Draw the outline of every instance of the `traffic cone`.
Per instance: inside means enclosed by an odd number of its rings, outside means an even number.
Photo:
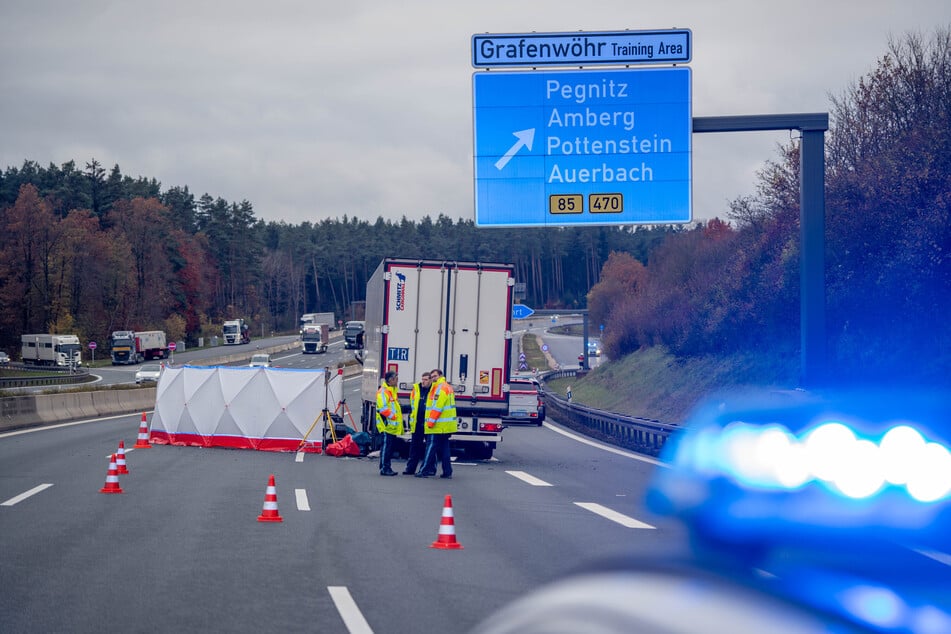
[[[260,522],[282,522],[283,520],[278,511],[276,489],[274,475],[270,474],[262,512],[257,519]]]
[[[151,448],[149,437],[147,418],[145,412],[143,412],[141,418],[140,426],[137,441],[133,448],[136,449],[140,449]]]
[[[109,494],[114,493],[122,493],[124,492],[119,485],[116,463],[116,454],[111,455],[106,479],[104,487],[100,489],[99,493],[105,493]]]
[[[120,474],[129,474],[125,458],[124,440],[120,440],[119,443],[116,455],[117,473]]]
[[[451,496],[446,494],[437,540],[431,544],[430,548],[445,549],[461,549],[464,547],[456,541],[454,519]]]

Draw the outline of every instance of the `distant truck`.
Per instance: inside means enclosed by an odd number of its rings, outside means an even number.
[[[223,325],[223,337],[225,345],[231,345],[246,344],[250,343],[250,335],[249,326],[244,319],[226,320]]]
[[[458,431],[450,437],[450,447],[475,459],[489,459],[502,438],[503,418],[509,415],[511,352],[511,326],[515,268],[508,264],[469,263],[432,260],[388,259],[382,261],[367,283],[366,302],[366,337],[361,389],[363,430],[375,434],[376,393],[383,375],[392,369],[400,376],[396,392],[406,413],[413,382],[423,373],[437,368],[443,371],[447,382],[454,388]]]
[[[300,321],[301,334],[306,325],[314,325],[327,324],[330,331],[335,331],[337,328],[336,315],[332,312],[324,312],[322,313],[313,313],[303,314]]]
[[[125,330],[113,332],[110,337],[110,352],[113,365],[124,364],[133,364],[140,363],[146,360],[161,359],[167,359],[170,353],[167,343],[166,333],[162,331],[145,331],[137,332]]]
[[[328,350],[329,326],[326,324],[313,325],[304,325],[301,337],[303,354],[324,353]]]
[[[365,328],[366,321],[347,321],[344,329],[345,349],[354,349],[361,350],[364,348]]]
[[[81,363],[81,348],[79,338],[75,335],[37,334],[21,335],[21,358],[24,364],[45,365],[50,365],[62,367],[79,367]]]

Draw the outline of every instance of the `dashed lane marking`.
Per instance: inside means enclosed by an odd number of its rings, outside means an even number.
[[[655,527],[612,510],[599,504],[582,502],[575,502],[574,504],[585,509],[629,528],[648,529],[654,529]]]
[[[297,506],[299,511],[309,511],[311,510],[306,490],[304,489],[295,489],[295,494]]]
[[[374,634],[365,618],[345,586],[328,586],[328,591],[347,629],[350,634]]]
[[[12,506],[54,485],[51,483],[44,483],[33,488],[3,502],[0,506]]]
[[[533,486],[554,486],[547,482],[522,471],[507,471],[505,472]]]

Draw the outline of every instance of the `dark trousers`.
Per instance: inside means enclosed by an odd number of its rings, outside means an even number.
[[[405,468],[404,473],[409,474],[415,474],[417,467],[424,459],[426,446],[424,430],[423,431],[424,423],[417,423],[417,427],[412,435],[410,443],[409,454]]]
[[[451,433],[447,434],[430,434],[426,449],[426,453],[424,462],[420,472],[423,473],[435,474],[436,470],[436,459],[440,460],[442,467],[442,475],[451,477],[452,473],[451,454],[449,440]]]
[[[397,436],[383,432],[383,441],[380,453],[380,472],[382,473],[392,471],[391,462],[392,456],[396,442]]]

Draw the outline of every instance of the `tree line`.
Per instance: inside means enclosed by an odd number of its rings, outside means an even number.
[[[163,329],[176,339],[191,342],[220,333],[221,321],[241,317],[250,321],[253,334],[295,330],[301,313],[334,311],[340,319],[359,318],[359,302],[365,299],[365,283],[383,257],[399,257],[513,263],[526,288],[524,302],[537,307],[585,307],[587,291],[598,281],[602,266],[612,251],[625,251],[646,259],[650,250],[676,228],[599,227],[578,229],[477,229],[473,222],[446,217],[371,221],[315,213],[315,219],[297,225],[259,220],[250,201],[232,202],[206,194],[196,198],[185,185],[163,189],[155,179],[125,177],[117,164],[108,173],[94,158],[80,170],[74,161],[43,167],[30,160],[0,172],[0,227],[7,245],[0,254],[0,348],[15,351],[21,333],[74,332],[84,341],[106,341],[111,331],[125,329]]]

